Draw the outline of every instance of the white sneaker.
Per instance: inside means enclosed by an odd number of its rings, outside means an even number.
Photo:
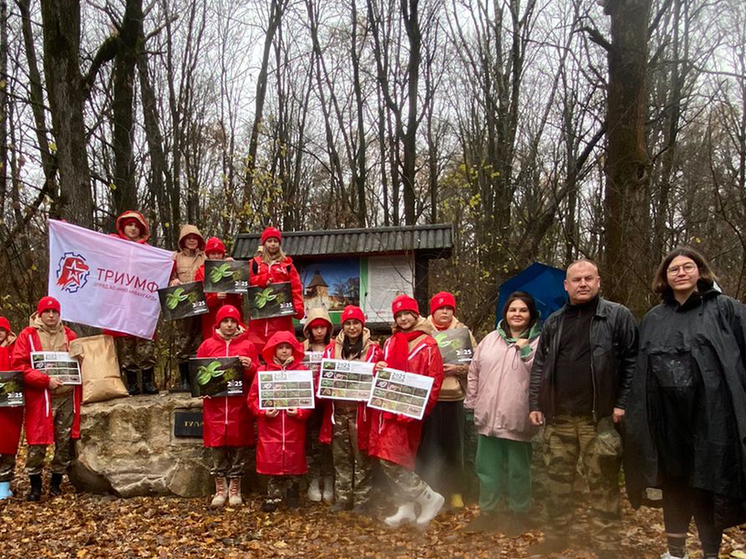
[[[415,502],[410,502],[399,506],[399,507],[395,514],[384,519],[384,523],[388,526],[393,528],[397,528],[401,525],[414,522],[416,518],[415,513]]]
[[[420,515],[417,517],[416,524],[418,528],[423,529],[427,528],[431,520],[439,513],[445,502],[445,497],[428,487],[417,500],[417,502],[420,506]]]
[[[241,478],[232,478],[229,480],[228,497],[228,505],[231,507],[238,507],[242,505],[241,482]]]
[[[667,551],[659,557],[661,558],[659,559],[689,559],[688,553],[687,553],[682,557],[675,556],[671,555],[669,551]]]
[[[308,488],[308,499],[313,502],[320,502],[322,498],[322,495],[319,484],[319,479],[315,477],[310,480]]]
[[[334,477],[330,475],[328,476],[324,476],[323,481],[323,501],[328,504],[332,504],[334,501]]]

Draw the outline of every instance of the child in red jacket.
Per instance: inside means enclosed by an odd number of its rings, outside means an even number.
[[[121,371],[125,378],[129,394],[134,396],[142,393],[150,395],[159,393],[154,381],[155,360],[155,347],[152,340],[138,337],[110,330],[104,330],[104,334],[110,335],[114,338],[118,360]],[[130,210],[122,213],[116,220],[117,233],[110,235],[124,240],[141,244],[146,244],[150,236],[149,226],[143,215],[139,211]],[[138,382],[138,373],[142,380],[142,390]]]
[[[211,449],[213,464],[211,472],[215,480],[216,491],[211,503],[211,507],[222,507],[226,501],[226,477],[228,481],[227,496],[230,507],[242,505],[241,490],[241,480],[244,473],[246,449],[254,444],[254,431],[253,418],[247,405],[246,396],[257,368],[258,356],[254,345],[248,340],[248,336],[237,309],[230,305],[226,305],[217,310],[212,337],[204,340],[197,350],[197,358],[220,357],[239,357],[244,370],[243,386],[244,395],[221,397],[204,397],[203,402],[203,445]]]
[[[305,447],[306,443],[306,423],[313,409],[260,410],[259,406],[257,374],[252,384],[248,400],[251,411],[257,418],[257,429],[258,437],[256,459],[257,473],[269,476],[266,499],[262,507],[263,512],[274,512],[280,504],[285,486],[289,485],[286,496],[288,508],[296,508],[299,503],[299,479],[307,470]],[[290,332],[282,331],[274,334],[265,345],[262,355],[267,364],[259,368],[259,372],[266,371],[279,371],[304,369],[302,362],[304,353],[301,345]]]
[[[22,371],[23,375],[25,404],[25,430],[28,447],[26,470],[29,475],[31,488],[27,497],[27,501],[39,501],[41,496],[43,467],[48,445],[54,443],[55,448],[51,469],[50,495],[60,495],[63,475],[70,465],[72,441],[80,437],[80,409],[82,397],[82,386],[62,385],[60,380],[32,368],[31,353],[35,351],[62,352],[68,351],[68,344],[78,336],[62,323],[60,317],[60,303],[48,295],[39,301],[36,313],[30,317],[30,325],[17,336],[10,368]]]
[[[17,450],[20,438],[23,418],[23,407],[0,408],[0,433],[4,433],[0,440],[0,500],[6,499],[12,496],[10,489],[10,483],[13,478]],[[0,371],[11,371],[11,357],[16,337],[12,331],[9,321],[4,317],[0,316]]]
[[[207,340],[211,338],[215,329],[217,312],[225,305],[231,305],[237,309],[239,313],[240,322],[243,322],[242,303],[242,295],[233,293],[205,293],[205,300],[210,313],[201,315],[202,335],[202,340]],[[226,249],[224,244],[218,237],[211,237],[206,241],[205,248],[205,252],[207,260],[226,260]],[[204,283],[205,277],[205,266],[203,263],[196,272],[194,280]]]
[[[249,285],[264,287],[270,284],[287,282],[291,284],[292,296],[296,319],[301,320],[304,316],[303,287],[300,278],[291,258],[285,255],[281,247],[281,233],[277,228],[267,227],[261,235],[261,245],[256,256],[249,261],[250,267]],[[252,341],[260,352],[269,338],[276,332],[281,331],[294,332],[292,316],[284,316],[265,319],[250,319],[249,330]]]
[[[405,523],[416,522],[417,528],[426,528],[442,507],[445,500],[443,496],[434,491],[414,472],[415,458],[421,435],[422,421],[400,414],[372,409],[369,444],[369,454],[378,458],[382,470],[391,483],[401,494],[403,501],[395,514],[386,518],[384,522],[391,527],[397,527]],[[384,360],[377,363],[376,370],[386,367],[432,377],[434,381],[425,412],[429,413],[437,401],[443,378],[443,362],[436,342],[430,335],[432,329],[426,320],[420,316],[417,301],[405,295],[401,295],[392,302],[392,311],[395,320],[394,333],[384,344]],[[415,517],[415,504],[420,504],[420,515]]]
[[[372,474],[370,460],[368,456],[369,420],[369,411],[365,402],[338,400],[329,400],[332,413],[324,418],[325,422],[321,433],[331,433],[335,476],[335,504],[331,509],[335,511],[351,510],[357,514],[367,514],[372,486]],[[345,308],[341,316],[342,330],[326,349],[324,354],[325,358],[376,363],[381,360],[381,350],[378,344],[371,339],[371,333],[365,326],[365,315],[359,307],[350,305]]]

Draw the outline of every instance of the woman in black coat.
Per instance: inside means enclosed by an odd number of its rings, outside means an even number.
[[[638,506],[645,487],[660,487],[663,492],[663,509],[669,551],[662,558],[684,558],[687,532],[692,516],[696,522],[705,558],[717,558],[723,529],[745,521],[746,477],[744,466],[746,427],[746,306],[714,289],[715,278],[703,256],[690,248],[677,248],[666,256],[656,273],[652,289],[662,297],[662,302],[646,314],[640,328],[640,346],[632,391],[627,411],[627,441],[625,463],[628,494],[633,505]]]

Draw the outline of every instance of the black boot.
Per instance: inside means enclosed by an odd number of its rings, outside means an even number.
[[[61,494],[61,484],[63,477],[63,475],[59,473],[52,473],[50,482],[49,493],[53,496],[57,496]]]
[[[147,395],[151,395],[159,393],[158,389],[154,383],[154,368],[149,368],[142,371],[142,379],[143,393]]]
[[[179,382],[169,391],[174,392],[191,392],[191,387],[189,375],[189,362],[178,363],[179,377]]]
[[[126,370],[125,373],[127,385],[128,392],[130,396],[135,396],[141,394],[140,385],[139,387],[137,376],[137,371]]]
[[[287,491],[286,498],[287,507],[290,509],[294,509],[299,507],[299,485],[295,481]]]
[[[25,500],[32,502],[36,502],[40,501],[41,494],[42,490],[42,478],[41,474],[29,475],[30,485],[30,490]]]

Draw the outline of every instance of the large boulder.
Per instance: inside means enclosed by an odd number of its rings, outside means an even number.
[[[70,468],[69,477],[78,490],[99,493],[110,493],[122,497],[172,494],[184,497],[208,496],[212,488],[209,451],[203,447],[201,437],[177,437],[174,433],[174,423],[177,412],[195,412],[201,415],[202,401],[185,394],[163,394],[133,397],[83,406],[81,413],[81,438],[76,444],[77,456]]]

